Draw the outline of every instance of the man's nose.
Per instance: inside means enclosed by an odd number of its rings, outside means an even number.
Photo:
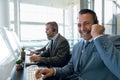
[[[82,25],[81,25],[80,29],[81,31],[85,31],[86,29],[86,27]]]

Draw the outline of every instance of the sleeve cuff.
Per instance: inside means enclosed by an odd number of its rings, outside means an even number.
[[[54,77],[56,73],[56,70],[57,69],[53,68],[54,72]]]
[[[95,40],[100,37],[104,35],[100,35],[94,38],[93,39]]]

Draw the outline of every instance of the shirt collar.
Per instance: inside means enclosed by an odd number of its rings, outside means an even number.
[[[92,42],[93,38],[92,38],[88,40],[84,40],[85,44],[87,41]]]
[[[53,39],[53,45],[55,41],[59,34],[58,32],[54,37],[51,38],[52,41]]]

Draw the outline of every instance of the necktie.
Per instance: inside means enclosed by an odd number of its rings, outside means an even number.
[[[84,48],[82,49],[86,49],[86,48],[90,42],[88,41],[86,41],[84,45]]]
[[[52,51],[53,44],[53,40],[51,40],[51,42],[50,47]]]
[[[81,68],[81,66],[82,68],[84,64],[86,60],[85,60],[88,50],[86,50],[90,42],[89,41],[85,41],[87,42],[84,42],[81,54],[78,65],[79,66],[78,69],[80,72]]]
[[[81,63],[83,66],[86,62],[86,56],[89,54],[87,54],[89,50],[88,51],[88,46],[90,42],[88,41],[86,41],[83,48],[82,53],[81,59]]]

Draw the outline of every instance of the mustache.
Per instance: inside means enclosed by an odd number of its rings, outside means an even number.
[[[86,32],[87,34],[91,33],[91,30],[89,30]]]

